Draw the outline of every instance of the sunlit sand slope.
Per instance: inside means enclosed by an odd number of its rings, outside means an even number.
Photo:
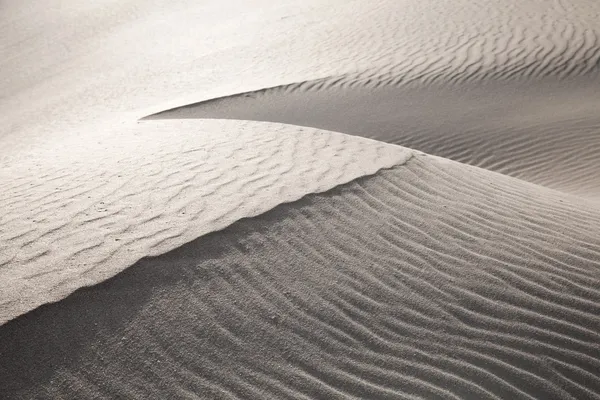
[[[281,122],[338,131],[401,145],[506,174],[546,186],[591,198],[600,198],[600,96],[600,74],[594,78],[565,81],[544,80],[538,83],[497,83],[464,84],[460,89],[439,85],[417,88],[383,86],[374,88],[361,83],[353,87],[344,88],[331,81],[332,85],[312,82],[269,89],[211,100],[153,115],[149,119],[176,118],[230,118]]]
[[[404,163],[412,154],[410,150],[366,139],[336,133],[276,124],[230,122],[148,122],[117,130],[110,138],[98,143],[85,140],[61,143],[68,146],[70,152],[57,155],[51,147],[31,160],[3,166],[0,173],[0,272],[0,324],[45,302],[58,300],[81,286],[95,284],[119,272],[145,256],[163,253],[211,231],[223,228],[240,218],[258,215],[282,203],[296,200],[309,193],[321,192],[361,176],[373,174],[380,169]]]
[[[212,233],[163,255],[144,259],[111,279],[93,287],[81,289],[59,303],[45,305],[0,327],[0,389],[6,398],[30,397],[41,398],[310,398],[591,399],[600,397],[600,289],[600,210],[580,199],[498,174],[428,156],[415,156],[406,164],[276,208],[255,218],[243,219],[221,231]]]
[[[170,0],[20,1],[0,3],[0,264],[0,399],[49,398],[237,398],[600,399],[600,254],[599,117],[600,2],[592,0],[330,0]],[[285,122],[306,127],[260,122],[211,120],[161,121],[157,118],[236,118]],[[462,162],[422,154],[419,150]]]
[[[252,91],[239,91],[211,97],[200,91],[195,102],[181,100],[177,107],[157,110],[146,118],[228,118],[273,121],[320,128],[368,137],[405,146],[591,198],[600,198],[600,168],[597,160],[600,148],[600,2],[587,0],[559,1],[484,1],[467,2],[424,1],[376,2],[364,9],[369,21],[356,17],[346,20],[355,22],[355,33],[342,40],[333,32],[331,40],[340,40],[347,52],[354,53],[351,69],[271,87],[265,86]],[[346,24],[340,23],[340,31],[345,32]]]

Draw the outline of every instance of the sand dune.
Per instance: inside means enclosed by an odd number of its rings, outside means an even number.
[[[363,84],[348,88],[336,84],[334,80],[285,86],[221,98],[173,109],[147,117],[147,119],[196,118],[227,118],[281,122],[337,131],[397,144],[506,174],[557,189],[592,198],[600,198],[600,165],[597,160],[600,149],[600,75],[583,80],[559,81],[547,80],[535,83],[503,84],[494,83],[466,84],[457,90],[441,85],[414,88],[382,86],[374,88]]]
[[[2,392],[10,397],[127,398],[490,398],[584,399],[600,397],[600,348],[600,210],[580,199],[490,172],[421,155],[400,166],[276,208],[255,218],[243,219],[220,232],[210,234],[162,256],[146,258],[106,282],[78,291],[59,303],[45,306],[3,325],[0,335]]]
[[[49,398],[221,398],[600,399],[600,116],[600,5],[593,0],[425,0],[284,0],[124,1],[26,0],[0,4],[0,229],[0,397],[10,399]]]
[[[537,1],[495,4],[482,1],[464,9],[426,3],[430,10],[420,15],[410,8],[400,29],[407,37],[390,39],[395,52],[394,57],[381,55],[373,65],[365,70],[209,99],[152,114],[145,118],[226,118],[280,122],[342,132],[386,141],[506,174],[554,188],[589,197],[600,198],[600,170],[596,159],[600,151],[600,118],[597,111],[600,107],[600,10],[597,2],[545,2],[542,9]],[[449,13],[442,22],[434,23],[433,17],[443,9]],[[421,27],[420,37],[409,29],[417,25]],[[396,7],[388,6],[394,21]],[[485,10],[491,14],[484,17]]]
[[[144,256],[161,254],[209,232],[223,228],[239,219],[260,214],[282,203],[296,200],[309,193],[322,192],[359,177],[405,162],[412,154],[408,149],[343,134],[264,123],[231,124],[203,124],[185,122],[157,123],[138,124],[125,134],[136,139],[126,142],[119,134],[112,143],[104,141],[101,152],[95,144],[78,149],[71,147],[80,156],[66,157],[62,165],[52,157],[37,157],[33,165],[20,162],[17,170],[5,170],[7,178],[1,185],[0,207],[5,211],[1,217],[0,256],[0,322],[5,322],[46,302],[59,300],[81,286],[95,284],[119,272]],[[38,182],[18,178],[20,169],[27,170],[26,178],[33,170],[38,171]]]

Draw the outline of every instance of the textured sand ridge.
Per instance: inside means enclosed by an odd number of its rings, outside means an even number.
[[[240,218],[257,215],[281,203],[296,200],[309,193],[321,192],[361,176],[405,162],[411,155],[410,150],[369,140],[336,133],[265,123],[241,123],[216,124],[219,129],[193,122],[150,123],[137,124],[127,135],[135,138],[128,142],[119,135],[111,142],[94,145],[70,143],[70,151],[82,154],[64,158],[62,164],[52,152],[45,160],[40,154],[32,164],[19,163],[12,168],[3,168],[7,178],[1,181],[0,252],[0,322],[4,322],[43,303],[60,299],[79,287],[97,283],[124,269],[143,256],[160,254],[208,232],[223,228]],[[19,180],[20,170],[26,170],[25,177]],[[37,181],[31,181],[32,169]]]
[[[46,305],[3,326],[0,332],[0,388],[7,398],[300,398],[591,399],[600,397],[600,308],[600,210],[580,199],[498,174],[431,157],[415,156],[404,165],[277,208],[254,218],[245,219],[166,254],[142,261],[100,285],[80,290],[59,303]]]
[[[357,81],[351,88],[332,80],[285,86],[211,100],[149,116],[148,119],[195,118],[229,118],[280,122],[331,130],[362,136],[404,146],[506,174],[557,189],[592,198],[600,198],[600,112],[600,74],[586,79],[556,81],[547,79],[534,83],[466,83],[458,89],[439,84],[415,88],[387,86]]]
[[[600,7],[596,1],[501,1],[477,1],[466,4],[443,2],[389,2],[383,7],[389,14],[386,20],[377,19],[381,25],[380,32],[371,31],[369,23],[360,25],[371,43],[381,44],[369,65],[359,71],[211,99],[153,114],[147,118],[232,118],[281,122],[355,134],[405,146],[588,197],[600,198],[600,170],[596,159],[600,151],[600,74]]]
[[[139,117],[180,105],[242,92],[329,77],[364,76],[363,82],[431,84],[437,82],[483,82],[558,77],[585,76],[597,69],[599,4],[595,1],[490,0],[443,2],[432,0],[363,0],[326,2],[322,0],[285,0],[275,3],[264,0],[242,1],[153,0],[140,7],[136,0],[103,0],[85,5],[73,0],[49,0],[42,11],[36,12],[37,3],[27,0],[10,4],[0,18],[0,31],[5,32],[0,51],[11,56],[1,60],[3,89],[0,100],[0,138],[7,141],[1,145],[16,148],[28,147],[30,141],[80,131],[81,125],[96,124],[116,117],[116,123],[123,122],[123,112],[134,112]]]
[[[280,0],[153,0],[43,1],[26,0],[0,3],[0,293],[0,399],[201,398],[600,399],[600,117],[600,3],[593,0]]]

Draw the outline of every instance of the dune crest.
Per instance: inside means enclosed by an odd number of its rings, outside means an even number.
[[[440,83],[421,87],[390,86],[376,81],[364,82],[356,81],[349,85],[342,84],[351,76],[324,79],[287,85],[212,99],[164,111],[144,118],[150,120],[173,119],[223,118],[278,122],[343,132],[399,145],[502,173],[542,185],[595,199],[600,199],[600,164],[596,161],[600,150],[600,74],[583,79],[555,80],[548,79],[536,82],[509,83],[489,82],[462,85],[459,90]]]
[[[506,174],[570,193],[600,199],[600,168],[596,160],[600,150],[600,37],[600,3],[590,0],[568,1],[502,1],[480,0],[471,2],[409,1],[377,1],[366,7],[360,21],[346,40],[338,38],[348,26],[338,21],[331,24],[340,28],[340,33],[334,32],[319,48],[328,48],[331,42],[346,41],[350,69],[315,72],[312,78],[249,91],[229,92],[211,98],[201,91],[193,102],[189,94],[178,105],[144,117],[148,119],[181,118],[227,118],[279,122],[343,132],[393,143]]]
[[[298,398],[591,399],[600,397],[600,305],[600,210],[582,199],[484,170],[429,156],[415,156],[401,167],[386,170],[273,209],[253,218],[239,220],[222,231],[214,232],[163,255],[144,259],[103,283],[77,291],[59,303],[45,305],[2,326],[0,330],[0,390],[9,398],[99,397],[104,398]]]
[[[7,178],[0,181],[0,207],[4,212],[0,217],[0,322],[5,322],[44,303],[58,300],[82,286],[95,284],[121,271],[142,257],[161,254],[211,231],[222,229],[238,219],[258,215],[282,203],[294,201],[309,193],[322,192],[362,176],[403,163],[411,157],[411,150],[366,139],[336,133],[277,124],[240,122],[189,122],[147,122],[123,129],[128,141],[119,134],[99,144],[83,141],[69,144],[72,155],[58,162],[52,153],[45,159],[41,154],[29,163],[22,161],[3,170]]]
[[[154,398],[299,399],[600,399],[600,116],[600,2],[591,0],[154,0],[142,3],[136,0],[17,0],[0,2],[0,228],[0,397],[8,399]]]

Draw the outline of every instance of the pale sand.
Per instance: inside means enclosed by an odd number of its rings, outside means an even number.
[[[283,0],[173,1],[123,1],[27,0],[0,5],[0,207],[0,398],[518,398],[565,399],[600,398],[600,211],[599,126],[600,5],[592,0],[368,1]],[[336,130],[342,133],[274,123],[217,120],[135,121],[140,118],[191,117],[259,119]],[[356,137],[363,136],[416,148],[410,149]],[[419,150],[459,160],[462,164],[423,154]]]
[[[368,83],[358,77],[347,86],[337,79],[283,86],[210,100],[152,115],[146,119],[197,118],[227,118],[281,122],[337,131],[392,143],[470,164],[571,193],[600,200],[600,73],[581,79],[560,80],[544,79],[536,82],[516,83],[464,83],[458,88],[447,85],[430,85],[414,88],[373,80]]]
[[[114,140],[97,143],[79,142],[68,147],[75,155],[63,156],[63,163],[52,153],[4,170],[5,178],[0,185],[0,207],[3,211],[0,235],[0,324],[43,304],[59,300],[80,287],[96,284],[126,268],[142,257],[161,254],[209,232],[221,229],[241,218],[258,215],[280,204],[297,200],[306,194],[325,191],[359,177],[376,173],[380,169],[402,164],[412,156],[411,150],[367,139],[336,133],[276,124],[256,123],[222,125],[203,124],[176,121],[136,124],[129,129],[121,127]]]
[[[388,4],[388,18],[380,21],[382,31],[375,42],[379,56],[372,59],[370,65],[358,71],[218,97],[184,105],[150,115],[145,118],[226,118],[280,122],[337,131],[386,141],[506,174],[557,189],[592,198],[600,198],[600,164],[597,160],[600,149],[600,7],[596,1],[544,2],[530,1],[516,3],[508,2],[479,1],[459,6],[426,2],[410,2],[393,7]],[[371,24],[364,22],[356,30],[366,35]],[[360,58],[370,58],[372,50],[361,48]]]

